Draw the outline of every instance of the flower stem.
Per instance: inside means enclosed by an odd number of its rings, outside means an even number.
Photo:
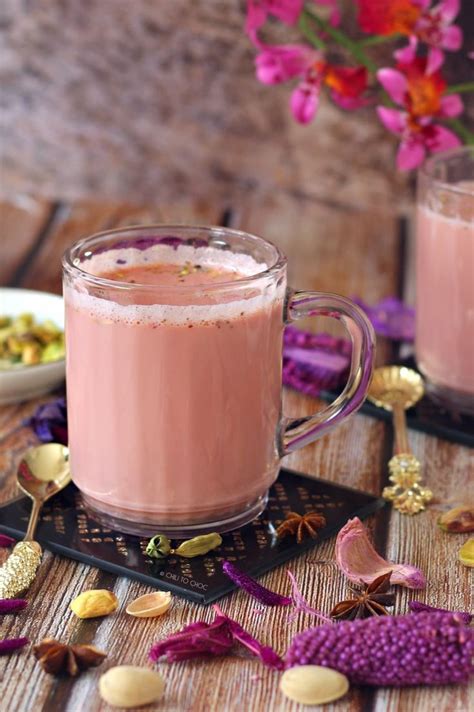
[[[323,20],[315,14],[310,9],[305,9],[302,14],[310,18],[319,26],[319,28],[331,37],[339,44],[347,49],[358,62],[364,66],[371,72],[375,72],[378,68],[375,62],[370,59],[358,42],[354,41],[342,31],[332,26],[327,22]]]
[[[454,130],[463,141],[467,145],[474,145],[474,133],[469,130],[458,118],[453,118],[445,120]]]
[[[365,38],[358,41],[357,43],[359,46],[366,47],[374,46],[382,44],[396,40],[399,35],[395,34],[389,35],[376,35]]]
[[[319,37],[315,34],[309,25],[307,18],[303,12],[300,16],[298,24],[298,28],[310,43],[315,47],[322,50],[326,50],[326,45],[324,41]]]
[[[460,93],[465,93],[474,92],[474,82],[469,82],[450,86],[447,88],[445,93],[449,94]]]

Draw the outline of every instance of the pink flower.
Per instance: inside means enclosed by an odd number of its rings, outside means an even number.
[[[286,24],[291,25],[295,24],[303,8],[304,0],[247,0],[247,15],[245,27],[246,33],[252,40],[258,44],[257,35],[258,30],[263,26],[267,19],[268,15],[272,15]]]
[[[445,95],[446,83],[439,72],[427,74],[426,69],[427,59],[419,58],[408,64],[399,64],[396,69],[387,68],[377,71],[377,78],[395,103],[402,106],[403,110],[378,106],[377,113],[384,126],[392,133],[401,137],[401,141],[397,156],[397,167],[401,170],[410,170],[422,163],[427,153],[435,153],[459,146],[461,142],[457,135],[445,127],[434,123],[435,118],[453,118],[463,112],[463,104],[460,96],[455,94]]]
[[[311,66],[321,58],[320,54],[308,46],[295,44],[296,45],[280,45],[268,46],[262,45],[262,49],[255,59],[257,77],[262,83],[269,84],[275,84],[283,82],[296,77],[300,77],[304,76]]]
[[[330,65],[320,52],[306,45],[294,45],[261,45],[261,50],[255,60],[257,77],[264,84],[275,84],[296,78],[302,79],[291,95],[290,105],[293,115],[298,122],[304,124],[309,123],[314,117],[318,109],[321,90],[324,84],[329,88],[331,97],[340,107],[347,109],[354,109],[365,104],[366,100],[360,97],[367,88],[367,70],[363,67],[349,67]]]
[[[426,70],[429,75],[440,69],[444,61],[444,50],[453,51],[460,49],[463,39],[462,30],[456,25],[451,24],[460,10],[460,0],[443,0],[433,7],[429,7],[431,0],[418,0],[418,4],[422,11],[414,24],[409,37],[409,44],[395,53],[397,60],[404,63],[411,63],[416,55],[419,40],[429,46]]]

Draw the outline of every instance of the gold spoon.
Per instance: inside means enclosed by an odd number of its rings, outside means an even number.
[[[39,515],[43,504],[49,499],[67,486],[71,480],[68,448],[60,444],[50,443],[30,448],[20,462],[17,473],[17,482],[20,488],[33,502],[27,531],[23,540],[16,544],[11,554],[0,570],[0,598],[14,598],[28,589],[35,577],[37,569],[41,561],[42,551],[40,545],[34,540],[34,536]]]
[[[395,485],[384,488],[382,495],[386,499],[392,501],[394,507],[403,513],[412,515],[424,510],[426,505],[433,497],[431,490],[420,485],[421,477],[420,473],[421,467],[420,463],[411,451],[408,439],[405,411],[417,403],[424,394],[424,387],[422,377],[414,370],[401,366],[385,366],[375,369],[369,389],[367,398],[377,406],[392,412],[395,432],[394,455],[389,462],[390,480]]]

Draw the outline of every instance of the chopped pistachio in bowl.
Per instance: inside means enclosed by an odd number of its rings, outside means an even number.
[[[1,288],[0,293],[0,404],[19,402],[43,395],[56,388],[63,382],[65,374],[64,331],[64,309],[62,297],[44,292],[29,290]]]

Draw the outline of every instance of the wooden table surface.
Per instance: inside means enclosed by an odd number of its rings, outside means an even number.
[[[60,255],[71,242],[96,231],[121,225],[156,222],[192,222],[200,224],[226,224],[259,234],[277,243],[289,256],[291,285],[360,296],[372,304],[388,294],[412,295],[411,245],[406,223],[395,215],[359,212],[339,205],[310,202],[306,197],[275,193],[234,206],[196,203],[183,199],[168,207],[148,207],[120,204],[49,204],[24,197],[15,205],[2,205],[0,243],[0,284],[60,293]],[[1,637],[27,636],[34,644],[47,636],[74,643],[92,643],[109,653],[105,663],[74,680],[46,676],[28,649],[1,659],[2,693],[0,708],[12,712],[66,712],[108,710],[98,697],[97,681],[103,671],[114,664],[146,665],[150,644],[198,619],[212,620],[213,610],[176,598],[169,614],[162,619],[132,619],[123,612],[127,601],[151,590],[146,586],[46,552],[38,577],[28,595],[29,607],[18,615],[6,616],[1,623]],[[429,583],[426,592],[398,590],[396,612],[406,612],[409,597],[459,611],[470,609],[470,570],[458,563],[457,551],[467,536],[444,534],[435,524],[440,511],[465,499],[473,469],[472,450],[413,431],[409,433],[414,452],[421,461],[427,484],[435,491],[436,499],[427,512],[410,519],[386,508],[368,521],[379,551],[392,561],[413,563],[424,571]],[[261,712],[272,710],[294,712],[302,708],[285,700],[278,690],[278,674],[264,668],[258,661],[238,655],[209,661],[158,665],[166,680],[166,697],[158,704],[143,709],[171,712],[175,710]],[[288,467],[379,494],[385,482],[392,443],[391,429],[385,423],[357,414],[335,432],[287,458]],[[323,709],[335,711],[468,712],[470,691],[465,687],[380,689],[353,688],[346,698]],[[290,563],[306,597],[317,609],[327,611],[347,594],[345,579],[333,564],[334,543],[334,538]],[[241,591],[222,599],[222,608],[266,644],[283,654],[294,634],[312,625],[312,619],[304,613],[289,623],[286,608],[269,609],[259,616],[254,615],[255,602]],[[21,422],[49,397],[0,409],[0,462],[2,502],[15,494],[14,472],[23,450],[36,443],[35,435]],[[103,588],[114,590],[121,603],[119,611],[110,617],[80,621],[68,608],[70,601],[84,589]],[[285,410],[292,415],[312,412],[318,404],[312,399],[287,390],[284,397]],[[284,566],[266,575],[261,582],[280,592],[289,592]],[[378,363],[389,362],[393,355],[390,344],[378,343]]]

